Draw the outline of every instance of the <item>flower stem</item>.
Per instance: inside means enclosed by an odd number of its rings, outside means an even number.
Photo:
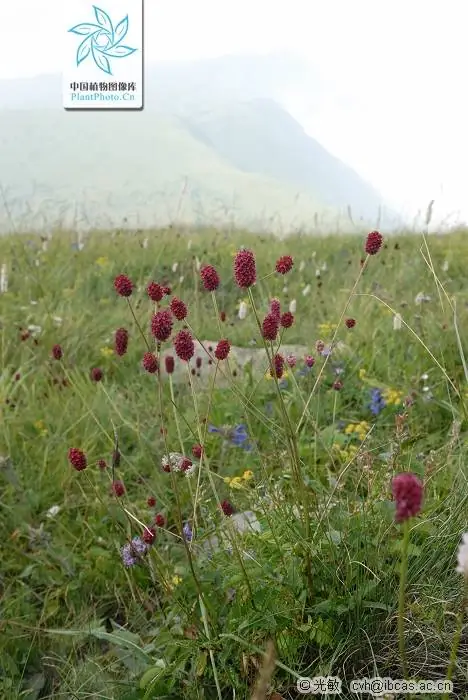
[[[401,561],[399,596],[398,625],[398,632],[399,648],[403,674],[403,678],[406,679],[408,674],[406,652],[405,646],[404,629],[405,596],[406,590],[408,563],[408,551],[410,530],[408,519],[403,522],[403,535]]]
[[[305,538],[307,542],[305,557],[305,566],[310,598],[313,599],[313,582],[312,569],[309,549],[308,549],[311,533],[309,505],[309,496],[307,487],[301,471],[300,461],[297,443],[296,434],[293,428],[285,405],[283,396],[280,388],[273,361],[273,357],[267,342],[263,336],[262,328],[251,289],[249,287],[248,292],[250,301],[268,360],[272,376],[274,380],[279,402],[283,417],[283,421],[291,460],[291,467],[296,484],[296,488],[303,506],[303,518],[305,533]]]
[[[465,590],[460,609],[457,618],[457,623],[453,639],[451,650],[450,657],[445,679],[449,681],[452,679],[455,667],[463,626],[465,611],[468,605],[468,578],[465,582]],[[449,696],[448,692],[443,695],[442,700],[448,700]]]

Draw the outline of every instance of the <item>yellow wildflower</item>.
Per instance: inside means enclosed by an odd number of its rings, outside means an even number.
[[[109,357],[113,355],[114,354],[114,350],[110,347],[106,346],[108,347],[102,347],[100,350],[102,356],[105,357]]]
[[[234,489],[242,488],[242,478],[240,477],[236,477],[232,478],[230,483],[229,486]]]
[[[41,437],[46,437],[48,433],[48,431],[43,420],[39,420],[34,423],[35,430],[36,429],[37,430]]]
[[[336,330],[337,326],[337,324],[325,323],[323,323],[318,325],[319,331],[319,335],[321,335],[325,336],[332,333],[332,332]]]
[[[225,477],[224,479],[224,483],[227,483],[225,484],[230,485],[231,481],[231,478],[229,477]]]
[[[95,262],[97,263],[96,264],[102,268],[107,266],[109,262],[108,258],[104,256],[98,257]]]
[[[359,372],[359,377],[362,381],[365,378],[367,373],[365,369],[360,369]]]
[[[383,397],[387,405],[401,405],[403,397],[403,392],[398,390],[390,389],[386,389],[383,393]]]
[[[178,575],[174,575],[172,578],[172,584],[175,586],[179,585],[182,581],[182,578],[179,576]]]
[[[253,472],[250,470],[246,470],[245,472],[244,470],[243,476],[242,478],[246,481],[250,481],[254,476]]]

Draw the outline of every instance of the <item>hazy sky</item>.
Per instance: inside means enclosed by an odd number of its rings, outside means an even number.
[[[145,0],[146,62],[183,58],[191,59],[243,52],[265,52],[285,48],[303,55],[320,72],[329,87],[329,94],[318,113],[308,107],[309,95],[296,97],[292,108],[309,132],[326,147],[354,167],[393,201],[412,210],[425,209],[430,199],[436,199],[435,212],[441,215],[460,212],[468,220],[468,193],[465,186],[468,157],[468,61],[465,48],[468,23],[468,0],[459,0],[256,0]],[[14,0],[2,3],[0,14],[0,78],[13,78],[60,70],[61,5],[74,0]],[[113,0],[100,0],[99,6],[111,10]]]

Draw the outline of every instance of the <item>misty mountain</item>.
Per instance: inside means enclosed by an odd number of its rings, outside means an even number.
[[[207,61],[164,63],[146,70],[144,112],[65,112],[61,107],[61,76],[44,76],[33,79],[0,81],[0,181],[15,221],[23,226],[46,226],[56,223],[91,226],[121,225],[124,220],[131,226],[163,225],[175,219],[191,224],[225,224],[229,222],[268,230],[321,229],[350,227],[349,206],[355,223],[375,225],[382,197],[356,173],[310,137],[281,104],[285,94],[295,85],[314,80],[319,94],[321,82],[309,75],[300,61],[286,54],[263,57],[226,57]],[[4,211],[0,208],[0,230],[11,226]],[[392,213],[383,209],[383,224],[391,222]]]

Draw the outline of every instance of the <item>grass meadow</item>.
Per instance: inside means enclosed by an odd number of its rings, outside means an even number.
[[[365,254],[366,235],[274,239],[245,232],[178,231],[174,228],[160,231],[96,233],[77,244],[75,235],[15,235],[0,238],[1,291],[0,470],[0,698],[221,700],[285,700],[306,696],[297,689],[298,678],[341,678],[343,698],[371,697],[350,691],[351,680],[374,676],[419,680],[453,679],[453,698],[468,698],[468,629],[465,615],[468,555],[460,546],[468,527],[467,352],[468,343],[467,232],[390,236],[375,254]],[[245,259],[236,280],[232,266],[241,248],[254,252],[256,278],[243,286],[252,271]],[[283,274],[275,268],[281,256],[292,256],[293,268]],[[191,337],[203,343],[204,357],[191,359]],[[261,360],[235,361],[237,347]],[[393,479],[403,473],[412,475],[397,488]],[[206,264],[215,267],[220,282],[205,271]],[[443,693],[422,693],[413,697],[443,697]]]

